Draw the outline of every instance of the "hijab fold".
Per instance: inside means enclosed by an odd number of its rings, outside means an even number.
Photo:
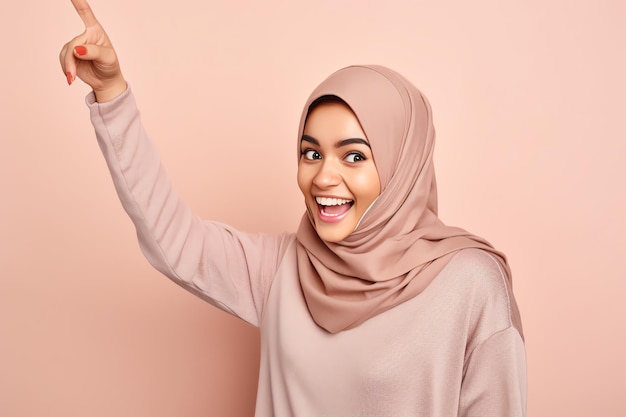
[[[343,100],[354,112],[370,144],[381,183],[381,194],[364,215],[354,232],[340,243],[323,242],[316,232],[309,214],[303,216],[297,234],[297,257],[300,283],[309,311],[317,324],[331,333],[350,329],[421,293],[444,267],[458,250],[473,247],[488,251],[500,262],[509,280],[510,273],[505,256],[494,248],[485,240],[459,228],[444,225],[437,216],[437,192],[434,168],[432,163],[435,136],[430,105],[420,91],[398,73],[382,66],[352,66],[337,71],[319,85],[306,101],[300,123],[298,138],[302,136],[309,108],[314,101],[323,96],[336,96]]]

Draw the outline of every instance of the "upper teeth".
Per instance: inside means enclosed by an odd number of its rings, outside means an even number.
[[[316,202],[321,205],[328,206],[333,206],[340,205],[348,203],[349,203],[353,200],[348,200],[335,198],[317,197],[316,198]]]

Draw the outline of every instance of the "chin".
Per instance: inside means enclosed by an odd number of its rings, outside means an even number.
[[[317,233],[321,240],[325,242],[332,243],[337,243],[342,241],[349,236],[352,232],[348,232],[345,228],[338,225],[329,226],[324,224],[323,226],[315,228]]]
[[[343,237],[329,237],[318,233],[318,235],[322,241],[326,242],[327,243],[337,243],[343,240]]]

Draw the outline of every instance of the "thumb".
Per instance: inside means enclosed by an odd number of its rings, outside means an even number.
[[[78,45],[73,48],[73,53],[76,58],[80,60],[89,61],[97,61],[98,63],[108,65],[115,64],[117,58],[113,49],[111,48],[103,47],[95,45]]]

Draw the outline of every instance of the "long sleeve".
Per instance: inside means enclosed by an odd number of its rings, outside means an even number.
[[[464,417],[522,417],[526,416],[527,379],[524,343],[517,329],[512,326],[504,330],[499,331],[477,346],[471,354],[462,384],[459,416]]]
[[[468,303],[465,308],[467,316],[467,335],[460,394],[458,416],[463,417],[526,417],[527,378],[525,349],[519,312],[509,281],[505,277],[499,263],[490,255],[478,250],[465,250],[466,263],[463,269],[471,274],[463,276],[465,280],[472,283],[471,290],[461,296]]]
[[[258,327],[271,280],[292,237],[287,235],[246,234],[220,223],[203,221],[196,217],[176,193],[161,163],[159,153],[143,127],[134,97],[129,87],[122,95],[108,103],[97,103],[92,92],[86,99],[99,144],[109,169],[120,200],[135,226],[140,246],[145,256],[152,265],[175,282],[220,308]]]

